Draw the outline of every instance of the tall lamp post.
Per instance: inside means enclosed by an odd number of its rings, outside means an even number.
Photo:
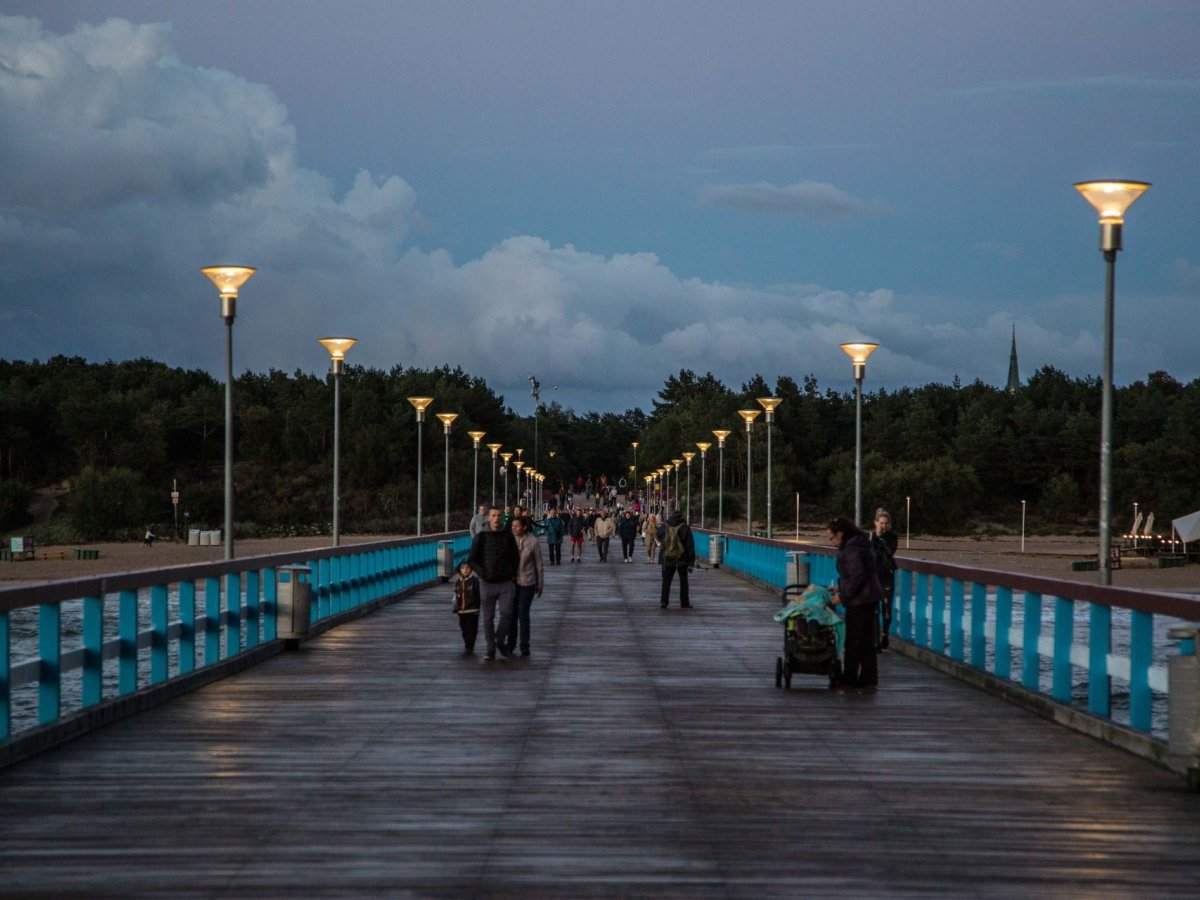
[[[706,454],[708,449],[712,446],[710,442],[697,442],[696,445],[699,449],[701,453],[701,469],[702,489],[700,509],[700,527],[704,529],[706,502]]]
[[[631,445],[633,450],[633,480],[636,484],[637,476],[637,450],[639,445],[639,441],[633,441]]]
[[[674,467],[675,475],[675,502],[674,507],[677,511],[680,507],[680,499],[679,501],[680,485],[679,481],[680,475],[680,471],[683,463],[683,459],[676,459],[672,458],[672,463]]]
[[[726,438],[732,433],[730,430],[720,429],[712,432],[718,441],[719,457],[718,502],[718,531],[723,531],[723,477],[724,471],[723,458],[723,454]]]
[[[760,410],[749,409],[737,411],[745,422],[747,439],[747,535],[752,535],[752,426],[756,418],[761,414]]]
[[[1100,453],[1099,528],[1099,581],[1101,585],[1111,585],[1111,456],[1113,369],[1113,332],[1116,255],[1122,248],[1122,230],[1125,212],[1151,185],[1143,181],[1114,181],[1077,182],[1074,187],[1098,211],[1100,228],[1100,247],[1106,263],[1106,282]]]
[[[674,462],[663,465],[663,469],[665,477],[665,507],[668,513],[678,507],[678,495],[677,488],[674,497],[674,501],[672,501],[671,481],[671,473],[675,468]]]
[[[221,315],[226,325],[226,343],[225,438],[224,455],[225,475],[224,480],[225,528],[225,559],[232,559],[234,555],[233,534],[233,432],[233,389],[232,336],[239,288],[255,274],[256,268],[240,266],[213,266],[200,269],[218,289],[221,302]]]
[[[782,398],[770,397],[756,399],[765,411],[765,418],[767,429],[767,477],[766,498],[767,520],[767,538],[773,538],[772,497],[772,427],[774,411],[782,402]]]
[[[691,461],[697,454],[693,451],[686,451],[681,454],[686,461],[687,467],[686,492],[686,519],[690,525],[691,520],[690,513],[690,499],[691,495],[690,476]]]
[[[418,431],[417,495],[417,537],[422,536],[422,518],[423,514],[422,501],[423,440],[423,424],[427,407],[433,402],[433,398],[425,397],[409,397],[407,399],[416,411]]]
[[[449,532],[449,515],[450,463],[450,443],[451,425],[459,415],[455,413],[437,413],[437,418],[443,423],[445,440],[444,463],[444,532]]]
[[[648,474],[642,477],[645,484],[645,491],[644,514],[649,515],[652,509],[652,494],[653,474]]]
[[[497,461],[498,453],[502,446],[500,443],[492,443],[487,445],[491,453],[492,467],[492,483],[491,506],[496,506],[496,483]]]
[[[473,489],[471,505],[471,513],[474,514],[475,507],[478,503],[478,452],[480,448],[482,439],[486,436],[486,432],[480,431],[469,431],[468,436],[472,438],[474,454],[474,470]]]
[[[874,343],[852,342],[840,344],[841,348],[851,359],[854,367],[854,375],[856,386],[856,433],[855,456],[855,524],[861,526],[862,502],[861,497],[862,483],[862,386],[867,358],[880,346]]]
[[[656,481],[656,507],[662,510],[664,506],[663,483],[663,477],[666,470],[662,467],[655,469]]]
[[[332,546],[336,547],[340,545],[339,508],[340,504],[339,482],[340,476],[340,383],[344,370],[345,353],[358,341],[351,338],[325,338],[319,340],[331,356],[331,371],[334,387],[334,424],[332,522]]]
[[[504,490],[504,507],[508,508],[508,466],[510,461],[514,454],[511,452],[500,453],[503,464]]]
[[[516,487],[514,497],[514,506],[518,506],[523,505],[524,497],[522,490],[522,470],[525,465],[523,460],[519,459],[513,462],[516,469]]]

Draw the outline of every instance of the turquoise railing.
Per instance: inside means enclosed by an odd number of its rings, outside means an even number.
[[[1176,625],[1200,620],[1200,600],[1190,596],[1098,585],[898,557],[891,633],[915,646],[1025,688],[1062,705],[1160,737],[1166,733],[1167,658],[1179,649],[1166,632]],[[837,582],[834,548],[735,535],[697,532],[697,555],[707,555],[710,540],[724,541],[723,565],[780,589],[792,579],[788,552],[806,551],[811,583],[829,585]]]
[[[420,538],[374,542],[0,589],[0,744],[83,711],[92,711],[139,691],[171,683],[222,662],[241,656],[276,640],[276,569],[301,564],[310,570],[313,625],[437,578],[437,544],[452,540],[456,564],[466,557],[471,542],[466,532]]]

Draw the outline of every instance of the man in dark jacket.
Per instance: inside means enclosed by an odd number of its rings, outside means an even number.
[[[566,524],[566,530],[570,540],[570,554],[569,558],[572,563],[582,562],[583,547],[586,528],[586,520],[581,511],[576,510]]]
[[[516,540],[512,532],[503,527],[501,510],[493,505],[488,512],[488,529],[479,533],[472,542],[468,560],[481,582],[480,599],[486,645],[485,661],[494,661],[497,645],[504,656],[509,656],[508,638],[514,623],[515,584],[519,562],[519,552]],[[493,620],[499,608],[499,625]]]
[[[558,508],[552,508],[545,522],[545,531],[550,565],[561,565],[561,549],[566,530],[566,523],[559,513]]]
[[[625,511],[616,524],[616,530],[621,542],[623,558],[623,562],[630,564],[633,560],[635,542],[639,532],[639,524],[630,511]]]
[[[680,608],[690,608],[688,581],[688,575],[695,563],[695,547],[694,538],[689,525],[684,521],[681,511],[675,510],[665,523],[659,525],[657,535],[660,546],[660,559],[662,570],[662,586],[660,604],[663,609],[668,608],[671,582],[677,572],[680,580]]]
[[[875,640],[875,624],[878,603],[884,596],[878,577],[876,563],[869,537],[845,517],[836,517],[827,526],[830,542],[838,547],[837,566],[839,577],[838,590],[840,601],[846,610],[845,622],[846,626],[843,681],[843,686],[868,691],[874,691],[878,682]]]

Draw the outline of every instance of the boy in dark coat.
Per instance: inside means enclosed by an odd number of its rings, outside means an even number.
[[[475,576],[469,562],[463,561],[458,568],[459,577],[454,586],[453,612],[457,615],[464,644],[464,655],[472,655],[478,632],[480,604],[479,581]]]

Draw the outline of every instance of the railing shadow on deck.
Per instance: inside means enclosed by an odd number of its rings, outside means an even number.
[[[276,638],[277,568],[299,564],[310,568],[312,586],[311,633],[319,633],[436,580],[438,544],[450,541],[456,564],[469,552],[469,537],[463,532],[315,549],[0,589],[0,768],[113,721],[141,711],[282,652],[285,642]]]
[[[1173,626],[1200,621],[1200,599],[1186,595],[1098,585],[898,557],[890,636],[892,648],[1072,728],[1122,748],[1188,777],[1190,785],[1200,785],[1200,759],[1170,754],[1167,740],[1169,680],[1167,659],[1175,653],[1194,654],[1196,649],[1167,636]],[[696,529],[697,557],[710,557],[710,541],[722,541],[722,565],[768,588],[780,589],[796,580],[796,553],[807,563],[810,583],[829,585],[837,582],[836,551],[831,547]]]

